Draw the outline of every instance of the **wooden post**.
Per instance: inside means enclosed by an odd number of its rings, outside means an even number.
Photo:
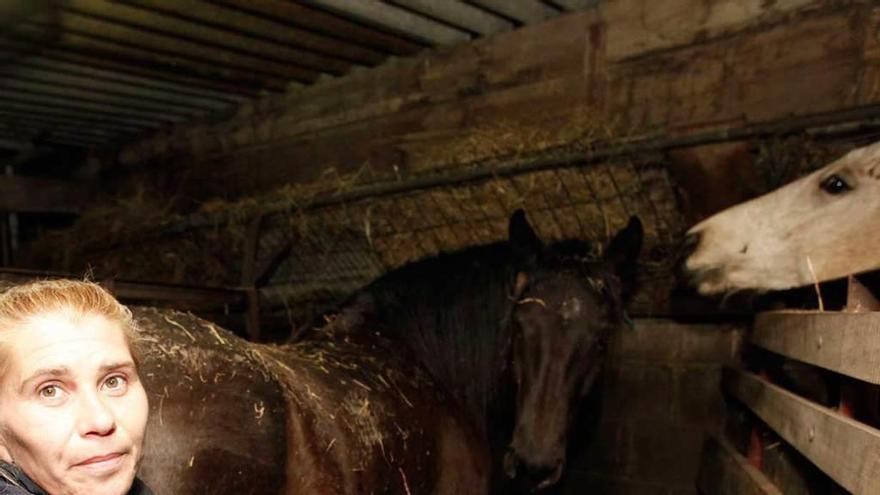
[[[764,443],[758,426],[756,425],[752,427],[750,434],[749,445],[747,459],[750,465],[759,471],[763,470],[763,455]]]
[[[8,216],[5,212],[0,215],[0,257],[1,255],[0,261],[2,261],[2,266],[7,267],[11,265],[12,261],[12,254],[11,237],[9,227]]]
[[[847,302],[844,311],[857,313],[875,311],[880,311],[880,300],[854,276],[850,275],[848,278],[847,297]]]
[[[248,225],[243,254],[243,262],[241,274],[241,284],[246,292],[247,305],[246,314],[246,329],[249,339],[254,342],[261,341],[259,292],[256,283],[256,266],[261,225],[263,219],[263,215],[257,215]]]

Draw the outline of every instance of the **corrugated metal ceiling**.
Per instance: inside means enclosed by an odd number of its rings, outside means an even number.
[[[31,149],[37,145],[114,148],[142,134],[170,125],[206,118],[218,119],[233,112],[239,103],[266,93],[280,93],[293,86],[314,84],[323,77],[338,77],[357,67],[373,67],[391,56],[408,56],[434,46],[450,45],[536,23],[569,11],[592,7],[598,0],[314,0],[298,2],[279,0],[5,0],[0,2],[0,149]]]

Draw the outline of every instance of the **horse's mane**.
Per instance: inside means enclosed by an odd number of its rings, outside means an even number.
[[[498,243],[475,247],[415,262],[389,272],[364,288],[355,298],[368,296],[377,311],[368,319],[407,344],[431,373],[452,390],[460,393],[467,408],[482,422],[491,402],[499,399],[504,391],[498,389],[506,362],[506,352],[509,342],[509,326],[505,323],[513,305],[509,292],[515,272],[514,257],[508,243]]]
[[[470,248],[417,261],[388,272],[353,296],[352,300],[366,300],[376,311],[367,317],[369,322],[381,326],[383,331],[406,343],[433,375],[452,390],[459,393],[466,406],[482,425],[493,404],[503,404],[511,391],[503,387],[512,385],[512,380],[503,379],[508,371],[511,330],[508,321],[515,302],[512,295],[517,269],[539,268],[550,272],[567,269],[583,270],[585,266],[595,264],[592,245],[584,241],[567,240],[544,249],[540,257],[531,261],[536,266],[520,267],[509,243],[501,242]]]

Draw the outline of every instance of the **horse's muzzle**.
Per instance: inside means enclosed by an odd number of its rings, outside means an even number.
[[[688,233],[680,245],[678,251],[675,261],[675,274],[679,281],[687,285],[692,281],[693,275],[686,269],[686,263],[689,257],[697,251],[701,241],[701,233]]]
[[[559,459],[548,464],[537,465],[529,463],[522,458],[512,449],[508,449],[504,456],[503,463],[504,471],[508,478],[514,481],[521,487],[525,488],[531,492],[537,492],[555,485],[561,477],[565,464],[565,459]]]

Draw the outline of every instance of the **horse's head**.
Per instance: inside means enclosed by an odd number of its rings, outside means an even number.
[[[880,142],[851,152],[823,168],[770,193],[720,212],[690,229],[686,241],[687,249],[692,251],[683,264],[684,272],[702,294],[728,293],[743,289],[772,290],[785,289],[828,280],[880,267]]]
[[[622,322],[624,293],[631,284],[634,273],[634,262],[642,243],[642,225],[634,216],[627,227],[619,232],[600,256],[592,255],[587,243],[571,241],[545,248],[528,223],[520,210],[511,217],[509,230],[510,242],[518,265],[512,290],[515,303],[510,317],[513,371],[517,385],[516,420],[512,439],[504,459],[504,470],[507,476],[532,489],[542,489],[557,482],[564,467],[567,438],[579,399],[588,392],[598,372],[604,336]]]

